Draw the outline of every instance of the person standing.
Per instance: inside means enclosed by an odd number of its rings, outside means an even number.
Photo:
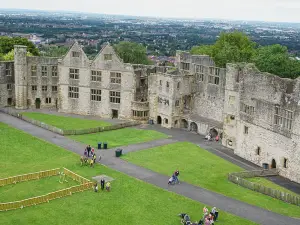
[[[101,186],[101,189],[103,192],[105,184],[105,180],[102,178],[100,182]]]
[[[88,154],[88,158],[90,155],[91,149],[90,144],[87,148]]]

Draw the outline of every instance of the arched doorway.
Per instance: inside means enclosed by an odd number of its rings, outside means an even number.
[[[161,116],[157,116],[157,124],[162,124],[162,120]]]
[[[168,124],[168,119],[166,117],[164,120],[165,125],[166,124]]]
[[[191,122],[190,126],[190,130],[197,133],[198,131],[198,127],[196,123],[195,122]]]
[[[209,133],[213,139],[214,138],[217,136],[218,136],[218,132],[215,128],[211,128],[213,129],[210,129]]]
[[[271,169],[272,167],[273,169],[276,168],[276,163],[275,159],[272,159]]]
[[[183,119],[181,121],[181,128],[187,129],[188,128],[188,124],[187,120]]]

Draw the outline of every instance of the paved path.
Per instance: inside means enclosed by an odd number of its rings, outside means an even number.
[[[208,205],[216,205],[219,209],[250,220],[262,225],[300,225],[300,220],[284,216],[250,205],[204,189],[183,182],[179,185],[169,186],[167,184],[168,177],[127,162],[115,157],[109,157],[112,151],[111,150],[101,151],[104,156],[101,163],[109,167],[134,177],[162,188],[187,197]],[[0,121],[24,131],[32,135],[40,138],[74,152],[81,154],[85,146],[85,145],[78,143],[67,138],[53,133],[11,116],[1,113],[0,114]],[[163,144],[166,140],[158,142],[152,143],[152,145]],[[134,151],[137,149],[137,145],[134,145],[132,150]],[[127,146],[127,151],[131,151],[131,146]]]

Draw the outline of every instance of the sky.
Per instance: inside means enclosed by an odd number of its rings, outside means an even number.
[[[28,9],[49,10],[58,10],[71,11],[88,12],[104,14],[130,15],[137,16],[167,17],[172,18],[191,18],[195,19],[208,18],[219,19],[242,20],[270,21],[275,22],[300,22],[300,0],[0,0],[0,7],[3,8]]]

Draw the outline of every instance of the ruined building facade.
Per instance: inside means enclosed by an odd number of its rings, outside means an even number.
[[[122,119],[149,120],[168,128],[183,128],[201,134],[221,135],[223,145],[233,149],[234,153],[260,166],[264,163],[279,169],[281,175],[300,183],[300,119],[299,115],[300,97],[300,79],[291,80],[258,71],[254,65],[238,65],[228,64],[226,68],[217,68],[209,56],[196,56],[183,52],[177,52],[175,67],[163,67],[126,64],[116,55],[112,47],[108,43],[93,60],[89,60],[78,43],[75,43],[63,58],[37,57],[26,57],[26,46],[15,46],[15,60],[10,62],[0,62],[0,107],[13,106],[17,109],[38,108],[55,108],[60,112],[99,116],[104,118],[113,117]]]

